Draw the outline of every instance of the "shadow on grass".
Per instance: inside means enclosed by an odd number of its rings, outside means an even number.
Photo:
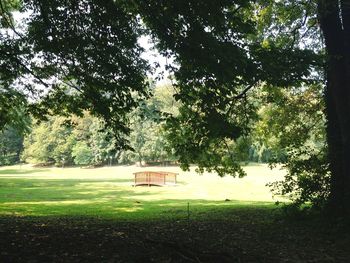
[[[79,261],[94,262],[105,262],[107,258],[118,258],[118,262],[305,262],[349,262],[350,257],[348,248],[350,243],[349,235],[343,231],[328,231],[329,226],[317,220],[299,221],[289,221],[283,218],[274,216],[276,211],[271,205],[246,204],[236,201],[223,202],[217,201],[209,202],[205,200],[187,200],[183,202],[176,200],[164,200],[160,202],[148,202],[144,204],[143,217],[121,217],[116,214],[109,216],[98,214],[65,214],[52,210],[53,213],[44,215],[34,214],[24,217],[0,214],[0,228],[2,236],[0,243],[2,250],[3,262],[54,262],[58,261],[71,262]],[[160,214],[147,215],[147,211],[151,209],[155,212],[159,212],[159,205],[164,205],[163,209]],[[186,208],[186,201],[190,202],[190,210]],[[179,260],[181,255],[187,255],[183,260]],[[135,215],[141,212],[137,211],[129,214]]]

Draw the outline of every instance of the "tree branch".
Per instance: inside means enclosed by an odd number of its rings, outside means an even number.
[[[256,83],[252,84],[251,84],[244,89],[240,94],[237,95],[232,99],[236,100],[241,99],[245,97],[247,92],[254,87]]]
[[[6,11],[4,6],[2,2],[2,0],[0,0],[0,7],[2,14],[3,12],[3,17],[6,21],[9,26],[14,33],[22,39],[23,37],[23,35],[19,33],[16,29],[14,24],[13,23],[13,22],[10,17],[11,16],[8,11]]]

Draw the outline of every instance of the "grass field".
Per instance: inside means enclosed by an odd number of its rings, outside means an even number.
[[[0,262],[169,262],[292,262],[350,262],[350,231],[331,222],[325,222],[316,217],[286,217],[282,210],[276,206],[266,183],[282,179],[284,174],[282,170],[270,170],[264,165],[245,166],[248,176],[241,179],[229,177],[220,178],[213,174],[198,175],[193,172],[182,172],[178,167],[152,167],[142,168],[131,166],[108,167],[93,169],[69,168],[33,168],[29,166],[0,167]],[[160,187],[132,187],[133,179],[132,173],[141,170],[166,170],[180,173],[178,186]]]
[[[124,219],[140,219],[176,217],[188,216],[188,203],[192,214],[200,215],[202,211],[209,207],[215,207],[256,204],[261,205],[270,205],[274,201],[268,187],[264,186],[269,182],[283,179],[283,171],[270,169],[265,165],[253,165],[244,167],[248,175],[244,178],[220,177],[214,174],[207,174],[199,175],[194,172],[183,172],[177,167],[147,167],[143,168],[132,166],[121,166],[90,169],[74,168],[35,168],[28,165],[0,168],[0,215],[37,216],[94,216]],[[177,186],[155,187],[132,187],[133,179],[132,173],[143,170],[165,170],[179,173]]]

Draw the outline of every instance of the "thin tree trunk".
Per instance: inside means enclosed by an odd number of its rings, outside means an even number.
[[[327,137],[329,149],[329,157],[331,173],[331,191],[329,203],[331,209],[336,212],[343,215],[346,214],[350,215],[350,89],[349,58],[350,54],[349,43],[349,35],[350,0],[343,0],[339,6],[339,0],[318,0],[319,18],[321,27],[325,40],[327,55],[327,81],[325,93],[327,124]]]

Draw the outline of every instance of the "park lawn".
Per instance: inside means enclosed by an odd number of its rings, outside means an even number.
[[[293,217],[286,217],[282,210],[274,205],[274,200],[265,184],[283,178],[283,171],[277,170],[270,171],[265,165],[253,165],[245,167],[248,177],[240,179],[229,177],[220,178],[212,174],[197,175],[192,172],[184,173],[177,167],[154,167],[140,168],[131,166],[108,167],[93,169],[69,168],[32,168],[28,166],[0,167],[0,262],[350,262],[350,246],[349,229],[339,228],[337,224],[321,221],[315,217],[307,217],[297,214]],[[132,172],[148,169],[179,172],[179,185],[172,187],[132,187]]]
[[[74,168],[35,168],[27,165],[0,168],[0,215],[33,216],[94,216],[124,220],[175,219],[191,216],[202,216],[208,208],[216,210],[221,207],[244,206],[252,204],[262,206],[273,206],[274,200],[266,183],[284,178],[282,170],[271,170],[265,165],[252,165],[245,168],[248,174],[246,178],[219,177],[214,174],[199,175],[194,172],[183,172],[177,167],[149,167],[143,168],[132,166],[105,167],[92,169]],[[133,187],[133,172],[143,170],[165,170],[179,173],[177,186],[157,187]]]

